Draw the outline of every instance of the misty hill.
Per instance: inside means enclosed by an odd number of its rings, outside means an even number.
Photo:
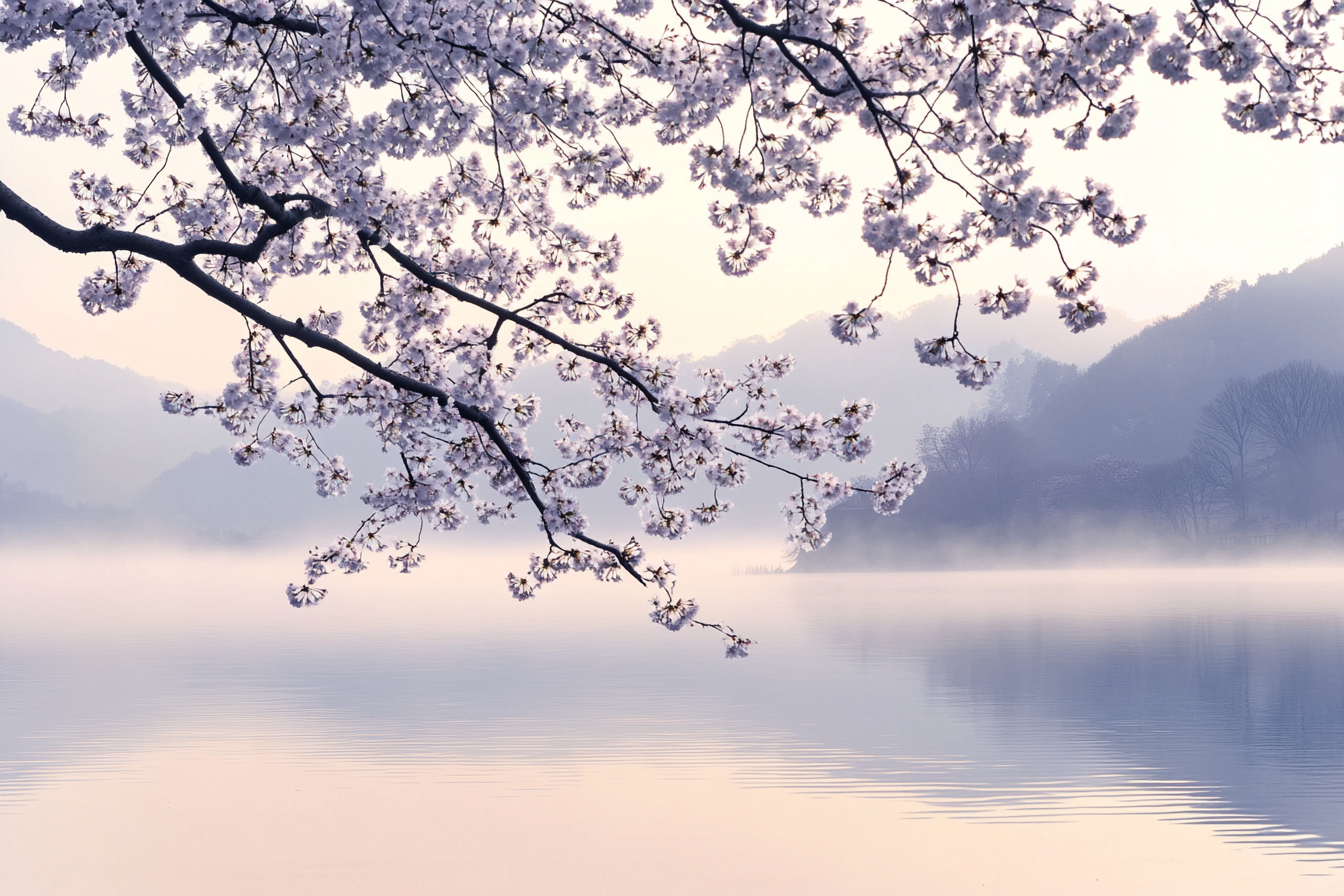
[[[32,490],[22,483],[12,481],[0,473],[0,539],[59,531],[63,537],[82,534],[97,534],[126,529],[133,521],[131,512],[125,509],[105,506],[70,505],[58,496]]]
[[[34,335],[6,320],[0,320],[0,394],[28,407],[45,412],[54,412],[66,409],[99,409],[110,412],[140,410],[148,401],[157,409],[159,393],[175,385],[146,377],[104,361],[86,357],[75,358],[64,352],[46,347]]]
[[[155,532],[230,541],[304,533],[331,522],[343,525],[361,510],[354,500],[325,501],[313,492],[312,474],[273,457],[251,469],[238,468],[226,449],[236,440],[212,418],[177,418],[161,411],[159,395],[178,387],[96,359],[74,357],[42,345],[35,336],[9,322],[0,320],[0,530],[10,535],[29,530]],[[353,425],[322,440],[344,454],[356,476],[377,477],[385,464],[366,440],[346,437]]]
[[[1344,446],[1337,428],[1344,406],[1344,247],[1293,270],[1233,289],[1223,284],[1185,314],[1150,325],[1086,370],[1028,353],[1007,365],[984,410],[922,434],[918,454],[930,474],[896,517],[879,518],[859,499],[834,508],[827,528],[834,538],[828,550],[801,558],[801,570],[844,566],[964,566],[990,562],[1064,563],[1113,559],[1245,556],[1249,551],[1336,552],[1344,545]],[[1219,395],[1222,416],[1211,418],[1197,447],[1190,447],[1203,408]],[[1227,393],[1223,389],[1233,380],[1245,384]]]
[[[131,504],[141,522],[157,532],[193,539],[239,543],[261,540],[316,539],[324,543],[354,528],[368,511],[358,498],[366,482],[379,482],[390,461],[382,454],[361,421],[348,420],[316,433],[320,445],[329,453],[342,455],[355,480],[349,494],[325,499],[314,492],[314,472],[298,467],[279,455],[268,456],[248,467],[239,467],[226,447],[192,455],[147,483]]]
[[[37,493],[48,493],[70,504],[125,504],[153,478],[193,454],[231,441],[213,421],[174,419],[160,410],[159,395],[174,386],[92,358],[77,358],[43,346],[35,336],[6,321],[0,320],[0,475]]]
[[[867,467],[851,468],[832,458],[828,461],[835,472],[858,475],[894,457],[913,458],[924,425],[943,425],[1000,397],[959,386],[949,371],[918,363],[912,340],[945,334],[950,330],[956,303],[948,297],[923,302],[882,322],[880,337],[854,346],[842,344],[831,336],[827,314],[811,315],[772,338],[758,337],[741,341],[708,358],[680,358],[683,377],[700,367],[718,367],[732,377],[740,374],[747,363],[762,356],[794,355],[795,371],[777,385],[782,398],[805,412],[832,412],[845,400],[866,397],[876,402],[879,411],[866,430],[875,440],[874,454]],[[992,357],[1011,361],[1029,351],[1085,366],[1097,360],[1115,343],[1138,332],[1142,324],[1116,311],[1106,326],[1083,334],[1072,334],[1060,323],[1052,308],[1039,308],[1011,322],[963,312],[961,328],[969,346]],[[746,528],[783,531],[778,505],[792,485],[783,475],[756,468],[745,485],[730,493],[735,508],[708,532],[729,535]],[[567,384],[555,380],[552,363],[546,362],[524,370],[514,384],[517,391],[539,394],[547,417],[570,414],[593,419],[603,410],[586,381]],[[630,528],[630,512],[610,495],[584,495],[584,510],[596,525]],[[549,422],[537,425],[530,440],[535,449],[552,438]]]
[[[877,444],[876,453],[883,462],[892,456],[913,457],[920,432],[925,424],[943,425],[985,403],[989,396],[962,387],[947,370],[919,364],[912,346],[914,338],[927,339],[950,332],[955,305],[953,299],[943,298],[920,303],[898,317],[890,317],[880,325],[882,336],[853,347],[839,343],[829,333],[829,317],[820,313],[797,323],[772,340],[760,338],[739,342],[714,357],[687,363],[686,367],[719,366],[732,375],[759,355],[790,353],[796,358],[795,372],[780,385],[780,394],[804,411],[832,411],[846,398],[868,397],[878,404],[878,413],[868,430]],[[1039,307],[1011,321],[981,316],[972,309],[963,309],[960,331],[970,349],[1007,362],[1028,351],[1077,367],[1094,363],[1118,342],[1138,333],[1142,325],[1118,311],[1104,327],[1080,334],[1069,333],[1055,315],[1053,307]]]
[[[1044,365],[1050,382],[1038,381],[1024,428],[1042,450],[1066,460],[1083,462],[1104,454],[1148,462],[1173,459],[1185,453],[1200,408],[1218,393],[1227,379],[1239,376],[1254,377],[1294,360],[1310,360],[1334,371],[1344,368],[1344,249],[1340,247],[1291,271],[1261,278],[1257,283],[1230,290],[1212,289],[1208,298],[1179,316],[1154,323],[1125,341],[1082,373],[1057,365]]]
[[[880,337],[851,347],[830,336],[828,315],[818,313],[798,322],[772,338],[757,337],[741,341],[710,357],[680,359],[683,376],[700,367],[721,367],[730,377],[738,375],[748,362],[765,355],[794,355],[795,371],[778,385],[781,396],[804,412],[833,412],[843,400],[867,397],[878,403],[878,414],[866,430],[875,438],[877,455],[886,460],[892,456],[911,457],[924,424],[942,425],[984,404],[990,396],[961,387],[947,371],[918,363],[912,346],[914,338],[930,338],[950,332],[955,307],[954,300],[944,297],[920,303],[883,321]],[[1107,325],[1079,335],[1068,332],[1050,308],[1038,308],[1019,318],[1007,322],[964,310],[960,327],[967,344],[995,359],[1011,360],[1028,351],[1079,367],[1094,363],[1118,342],[1137,334],[1143,325],[1119,311],[1112,312]],[[541,395],[547,415],[600,412],[600,405],[584,380],[569,386],[555,382],[552,363],[545,363],[521,372],[516,389]]]
[[[246,470],[235,466],[225,447],[235,440],[211,419],[173,417],[161,412],[158,395],[174,386],[98,360],[76,357],[44,347],[31,333],[0,320],[0,470],[7,492],[0,511],[12,531],[20,518],[60,528],[81,520],[95,528],[113,517],[97,507],[115,506],[154,530],[232,541],[348,528],[363,508],[356,499],[324,500],[313,494],[312,474],[273,456]],[[913,455],[916,438],[925,423],[943,424],[983,403],[985,395],[962,388],[944,371],[917,364],[910,342],[947,332],[954,308],[950,299],[928,301],[884,322],[882,338],[855,346],[843,346],[830,336],[825,314],[803,320],[774,338],[743,341],[708,359],[683,359],[683,369],[715,365],[734,375],[746,362],[764,354],[794,354],[798,367],[780,387],[789,400],[806,411],[832,411],[842,399],[868,396],[881,406],[872,428],[880,458]],[[1104,330],[1072,337],[1047,309],[1007,323],[972,317],[962,325],[970,344],[1005,359],[1020,353],[1023,346],[1082,365],[1097,359],[1116,340],[1137,331],[1139,325],[1118,313]],[[585,383],[562,384],[547,363],[522,372],[516,390],[540,394],[547,415],[598,410],[598,403]],[[345,457],[358,483],[378,479],[389,463],[355,420],[322,434],[323,447]],[[765,525],[778,528],[782,480],[759,474],[733,497],[738,507],[720,529]],[[596,524],[630,528],[629,511],[604,496],[591,495],[586,503]],[[531,440],[541,447],[553,436],[544,422]],[[130,516],[122,512],[114,525],[124,528]]]

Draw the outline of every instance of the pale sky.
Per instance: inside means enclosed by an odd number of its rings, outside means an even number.
[[[1071,260],[1094,260],[1102,274],[1094,293],[1109,306],[1141,319],[1180,312],[1200,299],[1211,284],[1226,277],[1247,279],[1293,267],[1344,241],[1344,148],[1284,143],[1232,133],[1219,118],[1224,90],[1210,80],[1175,88],[1144,72],[1132,82],[1142,107],[1133,136],[1080,153],[1064,153],[1043,128],[1035,136],[1035,165],[1043,180],[1080,191],[1085,173],[1111,184],[1126,214],[1148,214],[1148,229],[1136,245],[1116,249],[1082,233],[1070,242]],[[773,256],[763,269],[742,280],[721,275],[714,255],[719,235],[707,222],[706,207],[712,196],[681,185],[687,166],[684,149],[653,147],[643,158],[666,173],[667,185],[652,197],[625,202],[614,199],[577,219],[597,236],[621,232],[627,256],[617,282],[641,298],[635,314],[660,317],[668,353],[709,354],[740,338],[776,333],[803,317],[873,295],[881,283],[883,263],[860,241],[857,206],[844,216],[814,222],[789,202],[766,209],[767,220],[780,229]],[[62,257],[7,220],[0,222],[0,316],[32,331],[49,347],[105,360],[210,392],[221,386],[243,328],[235,315],[175,283],[171,273],[157,272],[145,298],[131,311],[91,319],[80,307],[74,291],[84,276],[105,261],[87,257]],[[17,137],[0,129],[0,170],[11,187],[64,223],[74,223],[66,176],[73,168],[108,166],[92,151],[72,141],[46,143]],[[1031,313],[1055,315],[1043,281],[1058,265],[1044,248],[1023,253],[998,245],[960,276],[969,293],[1021,274],[1032,278],[1038,301]],[[370,282],[314,278],[301,289],[276,293],[277,310],[296,315],[321,304],[349,309],[373,289]],[[885,179],[875,148],[862,139],[837,142],[826,168],[847,171],[857,184]],[[9,106],[28,99],[30,72],[48,51],[0,58],[0,78]],[[883,309],[894,313],[937,294],[916,284],[898,261]],[[126,70],[120,59],[102,70],[112,76]],[[95,89],[117,86],[108,77]],[[125,178],[135,170],[118,165]]]

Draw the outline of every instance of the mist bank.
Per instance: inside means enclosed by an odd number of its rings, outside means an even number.
[[[1007,537],[996,540],[990,528],[955,524],[931,525],[912,514],[904,520],[876,516],[869,507],[858,504],[831,508],[826,529],[833,539],[821,550],[793,555],[789,572],[796,573],[887,571],[942,571],[1054,569],[1129,569],[1308,566],[1334,566],[1344,561],[1344,542],[1331,535],[1286,531],[1262,537],[1217,536],[1191,541],[1173,537],[1142,513],[1113,514],[1085,513],[1056,517],[1041,524],[1015,524]]]

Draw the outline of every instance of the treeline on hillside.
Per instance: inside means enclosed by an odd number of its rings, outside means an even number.
[[[16,535],[30,534],[46,537],[61,537],[111,531],[126,533],[132,518],[129,512],[105,506],[70,505],[58,496],[32,490],[22,483],[11,481],[5,474],[0,474],[0,543]]]
[[[805,567],[888,562],[901,553],[901,546],[918,544],[928,558],[930,545],[958,540],[977,547],[1087,551],[1091,537],[1120,530],[1151,543],[1201,548],[1266,542],[1292,534],[1334,544],[1344,536],[1339,512],[1344,508],[1344,375],[1298,360],[1254,378],[1233,378],[1199,411],[1187,453],[1175,460],[1152,464],[1104,455],[1080,464],[1052,458],[1024,432],[1023,419],[999,410],[959,418],[946,427],[926,426],[919,441],[920,458],[930,475],[895,518],[877,518],[859,500],[834,508],[830,514],[833,543]]]
[[[1156,322],[1118,345],[1104,358],[1084,370],[1056,364],[1030,371],[1030,363],[1000,373],[1016,381],[1005,396],[1015,414],[1030,413],[1018,425],[1053,456],[1082,463],[1103,454],[1152,463],[1180,456],[1192,440],[1199,411],[1231,377],[1256,377],[1299,358],[1315,362],[1331,370],[1344,370],[1344,341],[1337,337],[1344,325],[1344,246],[1291,272],[1264,277],[1253,285],[1225,282],[1212,287],[1204,300],[1178,316]]]
[[[1189,539],[1227,532],[1248,534],[1264,527],[1340,535],[1340,512],[1344,502],[1344,376],[1299,360],[1253,379],[1237,378],[1227,381],[1218,396],[1201,409],[1188,453],[1176,460],[1152,466],[1146,472],[1144,493],[1148,510],[1164,527]]]

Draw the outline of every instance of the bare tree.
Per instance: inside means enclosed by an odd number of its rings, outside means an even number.
[[[1340,377],[1311,362],[1295,361],[1260,376],[1255,382],[1255,421],[1258,437],[1267,452],[1266,501],[1285,513],[1294,524],[1305,525],[1338,504],[1340,487],[1333,481],[1338,479],[1338,423],[1344,402],[1344,390]]]
[[[1010,418],[1001,414],[979,417],[960,417],[947,427],[925,426],[918,444],[921,461],[930,472],[955,479],[959,486],[942,490],[947,497],[960,503],[964,515],[992,526],[996,542],[1004,539],[1014,512],[1031,476],[1030,444]]]
[[[993,441],[987,419],[978,417],[962,416],[946,427],[925,426],[918,442],[918,450],[921,460],[931,472],[949,473],[966,477],[977,476],[989,463],[993,448]]]
[[[1211,532],[1219,485],[1208,476],[1206,467],[1188,455],[1173,461],[1155,465],[1147,471],[1145,479],[1145,497],[1148,508],[1164,526],[1192,543]]]
[[[1335,384],[1333,376],[1319,365],[1305,361],[1294,361],[1261,376],[1254,382],[1255,398],[1254,412],[1256,426],[1265,445],[1273,452],[1290,455],[1299,455],[1314,449],[1333,425]]]
[[[1201,409],[1195,438],[1190,449],[1191,462],[1200,466],[1219,491],[1220,500],[1235,511],[1237,521],[1245,522],[1249,515],[1249,474],[1256,446],[1257,432],[1257,410],[1256,391],[1251,381],[1243,376],[1227,381],[1219,395]]]

